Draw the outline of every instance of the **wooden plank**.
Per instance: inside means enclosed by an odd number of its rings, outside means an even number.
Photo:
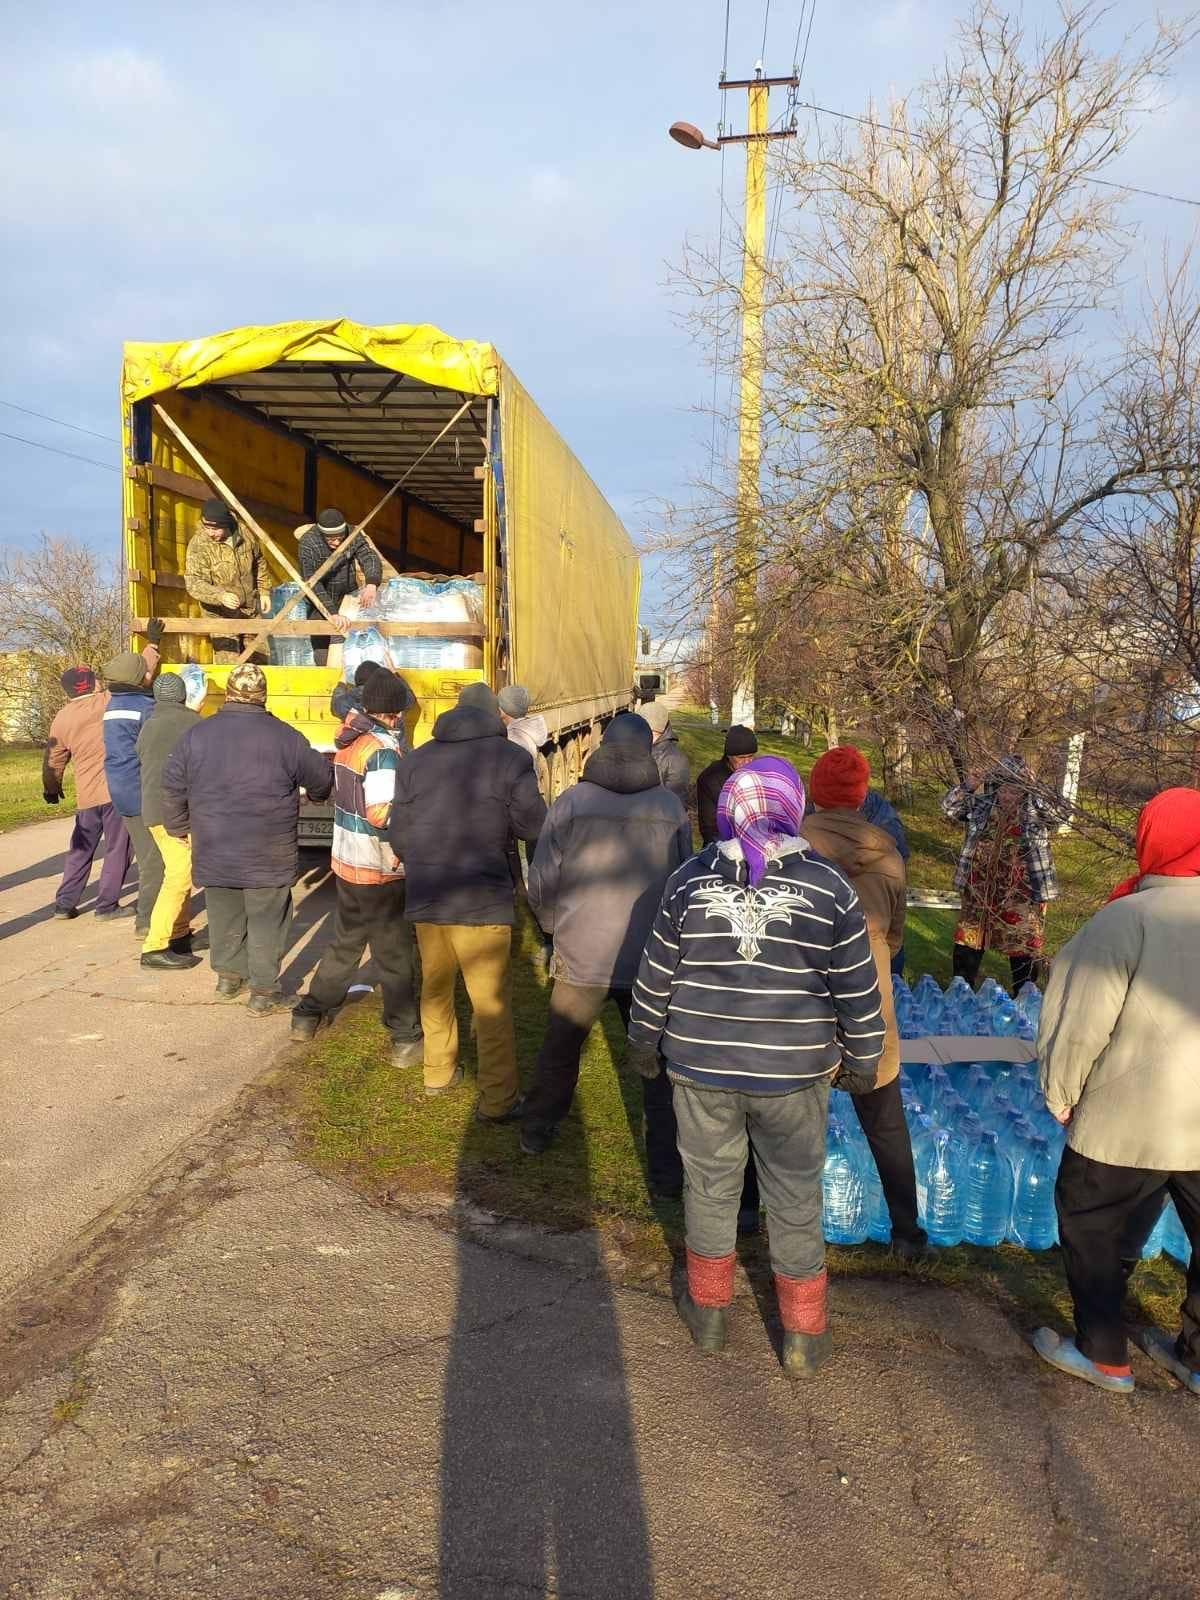
[[[475,622],[459,623],[436,621],[414,623],[383,620],[362,619],[362,622],[349,621],[350,629],[372,627],[386,637],[422,637],[477,641],[484,637],[483,625]],[[260,633],[264,619],[236,618],[203,617],[169,617],[161,619],[165,633],[226,636],[246,636]],[[275,634],[289,637],[326,636],[332,632],[329,623],[320,619],[286,621],[276,626]],[[148,618],[133,618],[132,632],[144,634]]]
[[[164,572],[152,571],[150,575],[152,584],[156,587],[186,592],[186,580],[182,575]]]
[[[201,479],[156,465],[130,470],[128,475],[132,477],[142,476],[153,487],[163,489],[182,498],[202,502],[213,497],[211,488]],[[272,502],[246,497],[241,503],[256,516],[283,523],[293,528],[305,521],[303,514]]]

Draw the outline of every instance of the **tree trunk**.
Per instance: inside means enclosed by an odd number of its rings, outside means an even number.
[[[894,805],[911,808],[913,793],[913,776],[912,757],[907,728],[900,724],[892,724],[885,729],[882,744],[885,792]]]
[[[827,750],[836,746],[840,743],[840,733],[837,709],[831,705],[824,708],[824,729],[825,741]]]

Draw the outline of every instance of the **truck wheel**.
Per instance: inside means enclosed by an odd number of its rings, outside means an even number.
[[[583,761],[583,735],[576,735],[571,737],[566,748],[566,783],[568,787],[577,783],[581,776]]]
[[[552,755],[550,765],[550,786],[552,798],[556,798],[563,793],[567,783],[567,767],[565,754],[562,746],[556,746]]]

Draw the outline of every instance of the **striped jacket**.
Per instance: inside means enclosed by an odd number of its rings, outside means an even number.
[[[335,814],[332,844],[332,869],[339,878],[354,884],[380,884],[404,877],[403,865],[397,863],[387,835],[400,753],[398,733],[373,721],[369,730],[338,751],[333,761]]]
[[[806,1087],[836,1071],[844,1056],[863,1071],[877,1064],[885,1039],[876,969],[859,900],[844,874],[797,839],[770,861],[759,887],[749,888],[738,844],[709,844],[669,879],[634,987],[630,1044],[659,1047],[672,1077],[706,1088],[779,1095]]]

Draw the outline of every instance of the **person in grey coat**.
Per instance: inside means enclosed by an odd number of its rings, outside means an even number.
[[[521,1148],[528,1155],[543,1153],[569,1109],[578,1080],[582,1048],[607,999],[613,1000],[627,1029],[633,988],[642,952],[668,877],[691,855],[691,827],[682,803],[663,787],[651,752],[651,731],[640,715],[620,714],[607,726],[599,749],[587,760],[581,781],[558,798],[551,807],[531,865],[528,890],[531,906],[554,946],[552,973],[555,978],[547,1030],[522,1115]],[[669,1087],[664,1094],[665,1078],[644,1085],[651,1190],[677,1193],[682,1180]]]
[[[691,787],[689,760],[681,747],[670,721],[670,711],[661,701],[653,701],[640,707],[638,713],[650,727],[653,737],[652,755],[660,776],[661,783],[681,801],[686,813]]]

